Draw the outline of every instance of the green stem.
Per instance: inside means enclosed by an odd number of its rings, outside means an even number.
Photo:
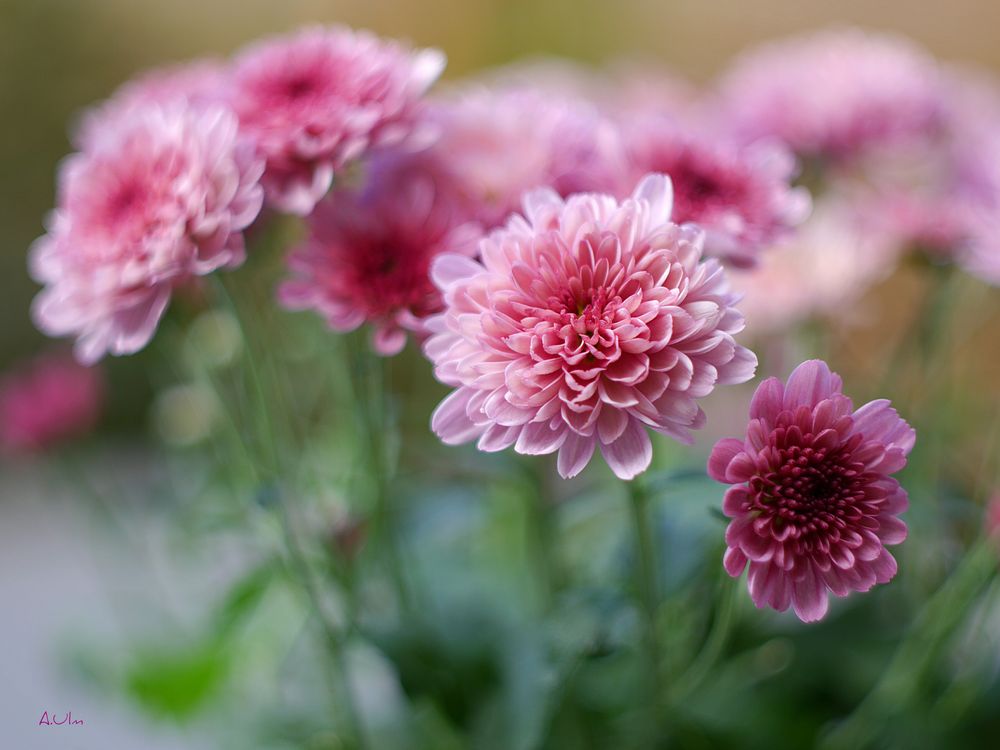
[[[655,737],[657,729],[663,686],[661,671],[663,654],[659,638],[658,615],[660,596],[655,545],[650,516],[650,498],[640,480],[633,480],[627,484],[628,489],[637,557],[637,591],[644,622],[644,646],[646,651],[648,690],[650,701],[650,732]]]
[[[671,701],[675,702],[693,693],[709,674],[721,655],[729,637],[733,623],[736,598],[739,593],[737,581],[722,572],[717,597],[716,614],[711,628],[704,644],[698,654],[681,677],[676,682],[670,695]]]
[[[528,489],[523,494],[526,502],[527,540],[532,569],[534,569],[543,614],[551,611],[559,584],[559,569],[556,558],[554,526],[555,522],[555,499],[548,479],[550,471],[554,471],[554,467],[542,457],[532,456],[526,467]]]

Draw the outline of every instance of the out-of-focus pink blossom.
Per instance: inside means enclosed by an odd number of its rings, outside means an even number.
[[[902,469],[915,441],[915,432],[885,400],[872,401],[855,410],[850,398],[842,393],[842,380],[818,359],[799,364],[784,385],[776,377],[765,380],[758,388],[751,403],[745,439],[727,438],[716,444],[707,465],[711,478],[733,486],[726,492],[722,511],[732,519],[726,533],[725,570],[736,578],[749,566],[748,587],[755,605],[785,611],[790,605],[802,621],[820,620],[828,610],[828,591],[840,597],[890,581],[898,568],[886,546],[901,543],[907,536],[907,526],[897,517],[909,506],[906,492],[891,475]]]
[[[782,139],[800,156],[835,162],[849,161],[875,147],[924,137],[940,127],[945,91],[936,62],[906,39],[850,29],[836,29],[763,45],[738,59],[720,83],[720,106],[733,132],[749,143],[764,137]]]
[[[431,273],[444,294],[446,311],[427,323],[433,334],[424,347],[439,380],[456,389],[435,409],[431,427],[446,444],[458,444],[477,438],[480,450],[497,451],[513,446],[518,453],[532,455],[558,452],[558,471],[564,478],[576,475],[585,467],[598,445],[615,475],[628,480],[648,468],[653,450],[646,427],[688,443],[705,418],[697,401],[720,384],[744,382],[752,377],[757,358],[732,338],[744,326],[717,260],[701,261],[702,236],[698,228],[671,223],[671,183],[664,175],[650,175],[621,203],[609,195],[582,194],[563,200],[549,188],[530,192],[524,199],[524,216],[516,215],[480,243],[481,262],[457,255],[441,255]]]
[[[37,452],[47,449],[62,441],[89,433],[96,424],[103,404],[104,384],[98,370],[80,365],[66,353],[50,353],[37,357],[5,375],[0,381],[0,450],[7,453]]]
[[[825,196],[815,207],[812,214],[799,229],[793,239],[779,244],[760,256],[757,267],[747,270],[734,270],[731,274],[732,286],[744,295],[740,305],[751,331],[757,333],[786,331],[812,317],[836,315],[842,319],[864,315],[855,305],[867,290],[890,274],[898,262],[900,250],[895,236],[883,230],[865,229],[856,206],[844,197]]]
[[[482,88],[463,92],[436,105],[435,118],[440,127],[440,137],[433,149],[452,176],[455,191],[466,203],[471,216],[488,228],[496,227],[518,208],[524,191],[540,187],[549,187],[564,196],[577,192],[596,191],[616,194],[622,191],[626,175],[624,151],[617,129],[589,102],[529,88]]]
[[[336,190],[319,204],[309,219],[309,238],[302,247],[292,253],[288,262],[294,278],[283,284],[278,295],[283,305],[291,309],[311,309],[321,314],[335,331],[351,331],[368,322],[373,328],[373,346],[380,355],[395,355],[405,346],[407,330],[423,337],[425,317],[442,310],[441,295],[429,278],[429,268],[434,257],[445,251],[473,256],[481,233],[479,225],[462,221],[462,215],[435,178],[433,166],[422,153],[412,157],[398,156],[377,160],[370,173],[368,189],[361,191]]]
[[[661,172],[670,176],[674,192],[673,221],[679,223],[696,222],[706,233],[705,253],[722,257],[739,266],[753,266],[760,251],[784,237],[809,214],[810,200],[807,190],[789,186],[796,170],[794,157],[778,142],[759,142],[742,148],[717,139],[703,138],[687,133],[665,116],[638,115],[623,123],[631,165],[637,174]]]
[[[228,71],[222,62],[214,60],[200,60],[194,62],[149,71],[124,84],[109,99],[84,113],[73,137],[74,145],[81,150],[98,147],[102,139],[116,137],[120,122],[150,108],[219,107]]]
[[[37,326],[50,336],[77,336],[76,354],[82,362],[93,363],[107,353],[130,354],[144,347],[153,334],[176,284],[222,267],[239,265],[244,259],[243,230],[256,218],[262,205],[262,192],[259,181],[264,164],[237,142],[237,120],[226,109],[196,109],[180,106],[163,109],[151,105],[122,120],[87,152],[68,157],[60,171],[58,205],[48,222],[48,231],[32,248],[30,262],[33,277],[45,285],[32,308]]]
[[[270,201],[281,210],[306,215],[330,188],[335,170],[375,148],[408,142],[424,146],[430,134],[418,116],[421,97],[442,72],[446,60],[438,50],[414,51],[364,32],[338,27],[307,29],[288,37],[266,40],[252,46],[236,57],[228,99],[239,118],[242,133],[251,140],[268,162],[263,181]]]
[[[1000,490],[993,495],[988,504],[986,511],[986,526],[987,534],[995,538],[1000,539]]]

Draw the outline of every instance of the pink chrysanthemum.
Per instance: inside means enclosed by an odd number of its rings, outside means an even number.
[[[624,152],[617,129],[588,102],[528,88],[474,89],[435,106],[435,118],[442,132],[433,150],[452,175],[456,191],[465,201],[472,216],[487,228],[499,226],[519,206],[524,191],[540,187],[550,187],[560,195],[591,191],[620,193],[626,176]]]
[[[810,205],[809,193],[803,188],[793,188],[789,185],[797,169],[794,158],[779,142],[757,143],[742,149],[716,140],[702,139],[686,134],[666,116],[646,115],[632,118],[623,124],[631,162],[637,174],[660,172],[670,176],[674,191],[673,220],[678,223],[695,222],[706,231],[705,253],[722,257],[739,266],[753,266],[760,251],[783,237],[807,216]]]
[[[725,495],[723,510],[732,519],[726,533],[725,570],[736,578],[749,566],[748,588],[755,605],[784,611],[791,605],[799,618],[807,622],[822,619],[828,608],[828,592],[841,596],[887,582],[897,573],[896,561],[884,547],[903,542],[908,528],[897,516],[907,508],[907,494],[891,475],[903,468],[915,441],[915,432],[885,400],[872,401],[854,411],[852,400],[842,393],[842,381],[823,361],[811,360],[797,366],[784,386],[776,377],[765,380],[758,388],[750,405],[750,418],[745,439],[726,438],[717,443],[707,464],[710,477],[732,486]]]
[[[267,162],[264,184],[270,201],[280,209],[305,216],[329,190],[335,170],[375,147],[426,140],[426,129],[417,122],[419,100],[444,69],[444,56],[436,50],[413,51],[363,32],[338,27],[306,29],[293,36],[258,43],[241,54],[234,63],[229,101],[240,120],[241,131],[254,142]]]
[[[206,108],[219,105],[225,86],[227,70],[223,63],[213,60],[199,60],[190,63],[149,71],[126,83],[117,90],[111,98],[84,113],[73,137],[74,144],[80,151],[98,147],[102,138],[115,137],[118,128],[117,124],[145,109],[152,107],[167,108],[189,106],[195,108]]]
[[[334,330],[347,332],[367,322],[374,328],[373,345],[378,353],[388,356],[398,353],[405,345],[407,331],[424,336],[424,319],[443,309],[441,295],[429,278],[429,267],[434,257],[445,251],[474,255],[481,232],[477,224],[461,223],[458,211],[437,184],[432,167],[426,169],[423,155],[378,160],[371,170],[369,188],[361,192],[337,190],[319,204],[309,219],[310,236],[304,245],[290,255],[289,266],[295,278],[284,283],[278,294],[283,305],[290,309],[312,309],[320,313]]]
[[[446,312],[428,322],[433,334],[424,347],[439,380],[457,389],[433,412],[432,427],[446,444],[459,444],[478,437],[481,451],[498,451],[513,445],[518,453],[533,455],[558,451],[558,472],[566,478],[582,471],[598,445],[616,476],[629,480],[647,468],[653,451],[646,427],[688,443],[705,418],[696,401],[720,384],[744,382],[752,377],[757,358],[732,338],[744,326],[717,260],[701,261],[702,235],[695,227],[682,227],[670,222],[671,190],[668,177],[651,174],[640,183],[631,197],[620,204],[612,196],[585,194],[563,200],[549,188],[533,191],[524,198],[524,217],[516,215],[480,243],[481,261],[445,254],[433,265],[432,276],[444,292]]]
[[[103,401],[103,382],[97,370],[79,365],[72,357],[62,353],[50,353],[38,357],[6,375],[0,382],[0,451],[12,453],[39,452],[67,439],[85,434],[93,429],[98,419]]]
[[[873,146],[923,137],[939,126],[944,91],[935,62],[907,40],[848,29],[839,29],[764,45],[739,59],[721,83],[721,106],[734,132],[749,142],[765,137],[783,139],[798,155],[836,161],[848,160]]]
[[[58,206],[48,223],[49,232],[33,246],[30,262],[33,278],[46,285],[35,301],[33,313],[39,328],[51,336],[77,335],[76,353],[82,362],[93,363],[106,353],[127,354],[141,349],[149,341],[177,283],[222,267],[239,265],[244,258],[243,230],[256,218],[263,202],[259,180],[264,165],[237,142],[237,120],[224,109],[149,108],[118,124],[114,132],[106,134],[99,146],[67,159],[60,172]]]

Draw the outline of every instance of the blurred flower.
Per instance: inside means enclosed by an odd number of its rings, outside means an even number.
[[[726,493],[722,510],[732,519],[726,533],[725,567],[730,576],[739,577],[749,563],[748,589],[755,604],[783,611],[791,605],[801,621],[821,620],[828,608],[828,591],[840,596],[890,581],[897,571],[896,561],[884,546],[903,542],[908,529],[897,516],[908,507],[907,493],[891,475],[902,469],[915,441],[915,432],[885,400],[872,401],[854,411],[852,401],[842,393],[842,380],[818,359],[799,364],[784,386],[777,378],[768,378],[758,388],[750,405],[750,419],[745,439],[726,438],[717,443],[708,462],[708,474],[715,480],[732,486]]]
[[[227,70],[222,62],[214,60],[199,60],[193,62],[149,71],[126,83],[115,92],[112,97],[99,105],[84,112],[73,138],[74,145],[81,150],[97,147],[101,139],[116,136],[116,123],[152,107],[203,107],[219,106],[227,76]]]
[[[445,251],[474,255],[481,232],[476,224],[460,223],[460,216],[448,196],[441,191],[432,171],[422,167],[423,156],[376,161],[368,187],[361,191],[337,190],[319,204],[309,219],[309,239],[288,259],[293,278],[282,285],[278,295],[282,304],[292,310],[312,309],[320,313],[334,330],[347,332],[369,322],[374,327],[373,346],[377,352],[390,357],[404,348],[407,331],[424,334],[424,318],[443,309],[441,295],[428,277],[432,258]]]
[[[95,427],[103,404],[104,383],[98,370],[80,365],[68,354],[59,352],[41,355],[5,375],[0,381],[0,449],[6,453],[34,452],[44,450],[64,440],[86,434]]]
[[[437,103],[433,113],[442,133],[433,150],[452,177],[456,192],[465,201],[471,216],[488,228],[499,226],[518,207],[525,190],[548,186],[563,196],[578,192],[621,193],[625,178],[624,152],[617,129],[589,102],[530,88],[480,88],[460,93],[453,99]]]
[[[995,537],[1000,538],[1000,491],[997,491],[992,497],[987,506],[986,515],[986,529],[988,534]]]
[[[94,149],[68,158],[60,171],[58,207],[48,222],[49,232],[34,244],[30,260],[32,276],[46,286],[36,299],[33,311],[37,326],[50,336],[77,335],[77,357],[86,364],[99,360],[105,353],[130,354],[147,345],[169,300],[173,286],[192,276],[207,274],[221,267],[239,265],[244,259],[243,230],[256,218],[262,204],[262,191],[258,182],[263,165],[237,143],[237,122],[225,109],[160,108],[151,106],[118,123]]]
[[[936,63],[906,39],[849,29],[835,29],[764,45],[740,57],[720,83],[720,106],[734,133],[748,143],[764,137],[783,139],[799,156],[837,162],[847,161],[872,148],[924,136],[940,127],[944,91]]]
[[[802,225],[794,238],[773,248],[760,256],[758,266],[748,271],[731,272],[732,286],[744,295],[740,306],[753,333],[783,332],[814,316],[835,314],[841,317],[863,314],[852,305],[872,286],[890,274],[895,267],[899,257],[898,243],[885,231],[863,231],[856,207],[844,197],[825,196],[816,205],[810,218]]]
[[[270,201],[280,209],[305,216],[330,188],[335,170],[375,147],[394,145],[406,140],[423,143],[428,135],[417,121],[418,101],[444,69],[444,56],[436,50],[411,51],[395,43],[384,41],[370,34],[336,27],[305,29],[291,36],[256,43],[236,58],[228,100],[240,119],[241,132],[251,139],[268,162],[263,181]]]
[[[694,222],[706,231],[705,249],[707,254],[722,257],[739,266],[753,266],[760,251],[788,233],[790,229],[805,219],[809,211],[810,199],[806,189],[789,187],[796,170],[794,157],[779,142],[757,143],[745,148],[736,147],[718,139],[699,137],[686,132],[665,115],[637,114],[622,124],[632,166],[637,174],[660,172],[670,176],[674,192],[673,221],[680,223]]]
[[[668,177],[651,174],[640,183],[632,197],[619,204],[612,196],[586,194],[563,200],[549,188],[533,191],[524,198],[524,217],[517,215],[480,243],[481,263],[455,254],[438,258],[431,273],[445,295],[446,312],[428,322],[433,334],[424,347],[439,380],[457,389],[438,406],[432,418],[432,429],[449,445],[478,438],[481,451],[498,451],[513,445],[519,454],[559,453],[558,472],[566,478],[582,471],[597,445],[617,477],[629,480],[648,467],[653,450],[645,426],[688,443],[705,418],[696,401],[720,384],[743,382],[752,377],[757,358],[732,338],[744,326],[717,260],[701,261],[702,235],[698,229],[670,223],[671,189]]]

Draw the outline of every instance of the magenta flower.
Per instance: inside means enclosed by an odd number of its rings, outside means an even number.
[[[805,188],[791,188],[790,183],[796,172],[795,158],[778,142],[758,143],[742,148],[687,134],[667,117],[647,115],[629,118],[623,125],[632,164],[637,173],[662,172],[670,176],[674,191],[673,220],[678,223],[695,222],[706,231],[705,253],[725,258],[737,266],[753,266],[759,252],[784,237],[809,214],[810,198]]]
[[[146,72],[120,87],[111,98],[85,112],[73,137],[74,146],[83,151],[98,147],[101,138],[116,137],[118,123],[151,107],[168,108],[205,108],[219,106],[227,78],[227,70],[223,63],[215,60],[199,60],[193,62]]]
[[[370,34],[336,27],[306,29],[292,36],[256,43],[236,58],[229,99],[240,120],[241,131],[254,142],[268,163],[263,182],[270,202],[282,210],[306,216],[328,190],[336,170],[375,147],[426,141],[427,129],[417,122],[420,98],[443,71],[444,56],[436,50],[411,51],[394,43],[383,41]]]
[[[464,199],[470,215],[488,229],[500,226],[511,213],[517,211],[525,191],[540,187],[550,187],[560,195],[591,191],[617,194],[622,191],[626,176],[624,150],[617,129],[589,102],[529,88],[474,89],[436,105],[434,114],[441,130],[440,137],[432,150],[451,175],[456,193]]]
[[[35,300],[33,311],[37,326],[51,336],[77,336],[76,354],[82,362],[93,363],[109,352],[118,355],[136,352],[149,342],[175,285],[223,267],[240,265],[244,258],[243,230],[257,217],[262,203],[262,191],[258,181],[264,165],[238,143],[236,118],[223,109],[156,108],[152,106],[119,123],[90,151],[67,158],[60,172],[58,205],[48,222],[49,232],[35,243],[29,260],[33,277],[46,286]]]
[[[572,478],[585,467],[598,444],[611,469],[622,479],[631,479],[649,466],[653,449],[646,427],[688,443],[705,418],[696,401],[720,384],[744,382],[753,376],[757,358],[732,338],[744,326],[717,260],[701,261],[702,235],[694,226],[682,227],[671,222],[671,189],[668,177],[650,174],[621,204],[609,195],[579,194],[564,200],[549,188],[531,192],[524,198],[524,216],[516,215],[480,243],[481,262],[457,255],[442,255],[433,265],[432,276],[444,293],[446,311],[428,322],[433,334],[424,347],[439,380],[456,389],[434,411],[431,427],[444,442],[457,445],[477,437],[480,450],[498,451],[513,445],[517,452],[530,455],[558,452],[558,472]]]
[[[288,263],[294,277],[280,287],[279,298],[284,306],[292,310],[313,309],[324,317],[332,329],[346,333],[367,322],[374,328],[373,345],[377,352],[390,357],[404,348],[407,331],[424,336],[424,319],[443,309],[441,295],[428,276],[433,257],[445,251],[474,255],[481,232],[478,225],[461,222],[460,215],[446,193],[441,190],[423,155],[400,159],[379,159],[373,166],[369,187],[362,192],[337,190],[320,203],[309,219],[309,238],[302,247],[292,253]]]
[[[0,379],[0,450],[7,453],[28,453],[42,451],[70,438],[84,435],[93,429],[98,419],[103,401],[104,385],[98,370],[80,365],[64,353],[50,353],[37,357]]]
[[[721,106],[733,131],[749,143],[763,137],[783,139],[798,155],[834,161],[846,161],[874,147],[923,137],[940,126],[944,90],[935,61],[905,39],[848,29],[836,29],[765,45],[741,57],[721,82]]]
[[[855,410],[850,399],[841,392],[843,381],[818,359],[799,364],[784,384],[772,377],[760,384],[750,405],[750,419],[745,439],[726,438],[715,445],[707,466],[711,478],[733,486],[726,492],[722,510],[732,519],[726,532],[725,570],[736,578],[749,566],[748,587],[756,607],[769,606],[781,612],[791,605],[801,621],[821,620],[828,608],[828,591],[840,597],[891,580],[897,569],[896,561],[884,547],[903,542],[908,528],[897,516],[908,508],[907,494],[891,475],[903,468],[915,441],[915,432],[885,400],[872,401]]]

